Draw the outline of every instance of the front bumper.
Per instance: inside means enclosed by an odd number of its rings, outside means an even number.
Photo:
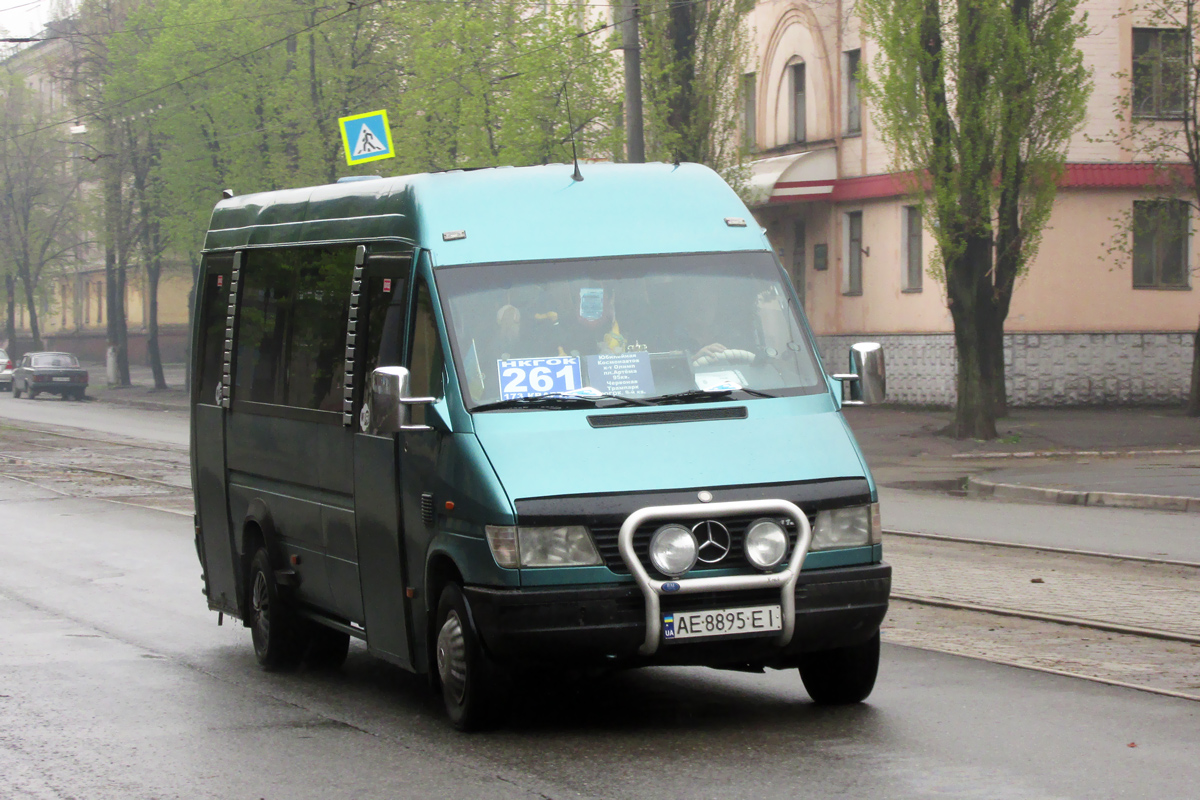
[[[892,567],[884,563],[800,572],[795,588],[795,627],[789,643],[781,647],[774,637],[735,638],[731,637],[664,644],[651,655],[639,654],[647,635],[646,604],[640,587],[630,584],[541,589],[501,589],[468,586],[465,590],[474,622],[491,656],[505,663],[526,662],[574,666],[634,666],[646,664],[685,664],[744,668],[796,666],[801,654],[859,644],[875,634],[887,611]],[[750,606],[779,601],[778,589],[682,594],[663,601],[662,612]]]

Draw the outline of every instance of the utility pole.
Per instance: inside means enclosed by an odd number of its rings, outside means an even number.
[[[645,163],[640,56],[639,27],[639,13],[638,0],[626,0],[620,8],[622,36],[622,48],[624,52],[625,90],[625,118],[627,153],[628,161],[632,163]]]

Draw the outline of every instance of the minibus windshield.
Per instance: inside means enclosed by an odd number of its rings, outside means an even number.
[[[827,391],[810,343],[775,259],[767,252],[735,252],[473,265],[437,268],[435,274],[466,404],[481,410],[522,407],[552,409],[586,406],[590,397],[598,407],[629,398],[657,404],[797,395]]]

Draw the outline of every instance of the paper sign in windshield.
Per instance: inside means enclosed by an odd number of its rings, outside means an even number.
[[[575,392],[581,388],[581,372],[579,358],[572,356],[498,360],[498,366],[502,400],[507,400],[551,394]]]
[[[655,388],[649,352],[630,352],[621,354],[611,355],[604,354],[587,356],[589,384],[604,393],[620,396],[637,396],[654,395]]]

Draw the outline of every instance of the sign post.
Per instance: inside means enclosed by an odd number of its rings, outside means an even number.
[[[338,119],[347,162],[350,166],[390,158],[395,156],[386,109],[340,118]]]

